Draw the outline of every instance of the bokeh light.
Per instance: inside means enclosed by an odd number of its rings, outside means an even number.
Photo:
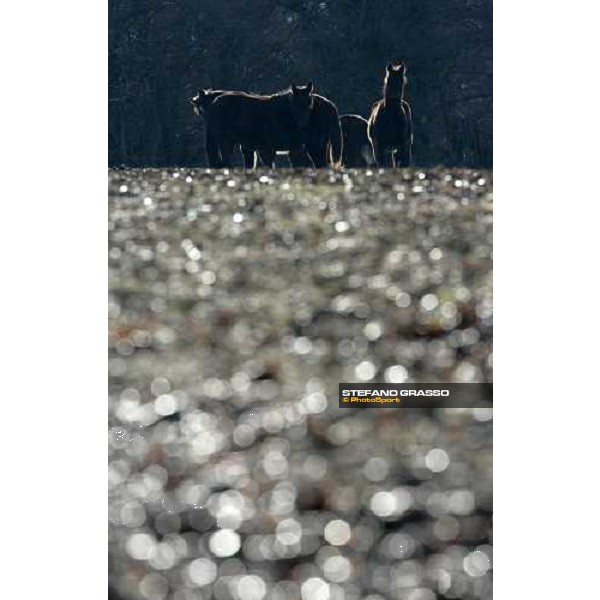
[[[492,407],[484,405],[471,409],[337,409],[338,382],[346,381],[402,383],[492,381],[491,173],[461,171],[446,180],[447,170],[408,170],[400,174],[307,172],[302,175],[284,172],[250,174],[198,170],[120,171],[111,173],[109,204],[109,388],[108,467],[109,583],[116,596],[125,600],[414,600],[492,599]]]

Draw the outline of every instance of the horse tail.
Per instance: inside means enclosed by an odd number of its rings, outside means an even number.
[[[330,150],[332,166],[337,167],[341,164],[343,148],[343,141],[341,125],[337,109],[330,120],[330,130],[329,134],[330,142]]]

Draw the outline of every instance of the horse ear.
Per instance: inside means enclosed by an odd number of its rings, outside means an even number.
[[[312,82],[308,82],[307,86],[308,94],[311,94],[313,90],[313,84]]]
[[[293,94],[296,94],[297,92],[297,87],[296,85],[292,83],[290,87],[291,90]]]
[[[386,69],[388,73],[392,72],[393,70],[393,66],[391,62],[387,65]]]

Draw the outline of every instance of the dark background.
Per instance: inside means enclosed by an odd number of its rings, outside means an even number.
[[[312,79],[317,92],[333,100],[341,114],[353,112],[368,117],[370,106],[380,97],[386,62],[403,60],[408,66],[407,98],[411,103],[415,128],[414,164],[421,166],[434,165],[492,167],[492,0],[209,0],[109,0],[109,166],[205,166],[202,120],[194,115],[187,99],[201,86],[269,93]]]

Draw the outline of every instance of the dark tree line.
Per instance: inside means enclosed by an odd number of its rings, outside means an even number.
[[[373,102],[380,97],[386,62],[402,59],[408,66],[407,98],[411,103],[415,128],[414,163],[423,166],[434,165],[492,167],[492,0],[210,0],[109,0],[109,162],[111,166],[204,166],[203,121],[194,115],[187,101],[200,86],[272,93],[295,82],[313,81],[317,92],[335,101],[341,114],[351,112],[367,116]]]

